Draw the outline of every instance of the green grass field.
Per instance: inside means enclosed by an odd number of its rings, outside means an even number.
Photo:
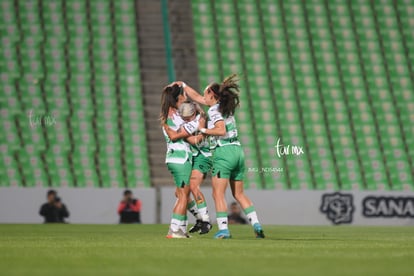
[[[414,227],[313,227],[265,226],[266,240],[256,240],[249,226],[231,226],[233,240],[212,240],[212,233],[204,236],[194,235],[191,239],[171,240],[164,238],[168,227],[164,225],[0,225],[0,275],[169,275],[360,275],[413,275],[414,267]]]

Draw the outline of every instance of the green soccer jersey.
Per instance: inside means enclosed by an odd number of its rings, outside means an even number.
[[[238,133],[234,116],[229,116],[224,118],[219,110],[218,111],[219,104],[210,107],[208,111],[208,118],[209,116],[208,124],[208,128],[210,129],[214,128],[215,123],[219,121],[224,121],[226,129],[226,134],[223,136],[210,136],[210,148],[213,149],[219,146],[236,145],[240,146],[240,143],[238,139]]]
[[[196,145],[191,145],[191,149],[192,153],[193,156],[197,156],[200,154],[205,155],[203,156],[208,157],[212,156],[211,152],[210,151],[210,144],[207,139],[205,139]]]
[[[167,150],[165,162],[168,163],[184,164],[187,160],[191,160],[190,156],[192,156],[192,152],[188,143],[184,139],[180,139],[173,141],[169,138],[166,132],[163,127],[163,131],[167,144]],[[172,129],[176,131],[182,126],[189,134],[193,134],[197,130],[198,126],[198,122],[192,121],[187,123],[179,116],[177,112],[172,112],[172,114],[167,120],[167,125]]]
[[[208,140],[206,139],[204,139],[201,141],[196,145],[190,145],[190,146],[192,153],[193,156],[197,156],[200,154],[204,155],[205,157],[209,157],[212,155],[210,151],[210,145]],[[198,114],[194,121],[197,126],[199,125],[199,120],[202,118],[200,114]]]

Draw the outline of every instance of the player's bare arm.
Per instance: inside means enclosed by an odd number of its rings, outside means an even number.
[[[165,123],[164,128],[169,138],[173,141],[174,141],[185,138],[189,137],[190,135],[185,129],[184,127],[179,128],[177,131],[176,131],[172,129],[166,124]]]
[[[188,137],[187,139],[186,137],[186,141],[192,145],[197,145],[204,139],[204,135],[200,134],[197,135]]]
[[[206,135],[217,136],[223,136],[226,134],[226,130],[224,121],[222,120],[215,122],[214,128],[209,129],[203,128],[200,129],[201,132]]]
[[[200,104],[205,105],[206,105],[206,103],[204,97],[198,92],[190,86],[185,83],[182,81],[177,81],[173,83],[175,83],[183,87],[184,90],[188,97],[189,97],[194,101]]]

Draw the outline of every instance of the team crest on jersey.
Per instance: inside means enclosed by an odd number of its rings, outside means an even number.
[[[353,198],[352,194],[342,194],[337,192],[330,194],[324,194],[322,197],[322,202],[320,207],[320,211],[325,214],[330,221],[335,225],[351,223],[353,218],[353,214],[355,209],[353,202]]]

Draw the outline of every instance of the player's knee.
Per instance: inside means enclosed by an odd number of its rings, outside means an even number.
[[[182,199],[187,200],[189,196],[189,190],[188,186],[186,187],[180,188],[176,190],[176,196],[178,199]]]
[[[193,194],[197,194],[199,192],[199,188],[197,184],[195,184],[191,183],[190,185],[190,189]]]

